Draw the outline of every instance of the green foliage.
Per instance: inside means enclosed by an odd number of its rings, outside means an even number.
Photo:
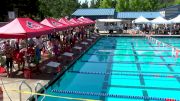
[[[52,0],[54,1],[50,0],[39,0],[40,3],[39,8],[39,9],[41,13],[44,17],[53,17],[57,18],[66,16],[70,16],[76,9],[80,7],[80,4],[75,0]]]
[[[112,0],[101,0],[100,3],[100,8],[112,8]]]
[[[175,0],[174,4],[180,4],[180,0]]]
[[[172,5],[174,2],[174,0],[117,0],[116,9],[116,11],[155,11],[161,8],[162,8]]]
[[[115,8],[117,3],[117,0],[113,0],[112,3],[112,8]]]
[[[130,11],[130,4],[129,0],[117,0],[116,9],[116,11],[120,12],[121,11]],[[135,0],[131,0],[133,1]]]
[[[90,8],[99,8],[100,6],[100,1],[102,0],[91,0],[90,4]]]

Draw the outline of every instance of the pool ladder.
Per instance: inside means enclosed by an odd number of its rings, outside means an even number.
[[[33,94],[32,89],[29,84],[26,83],[24,79],[19,86],[19,92],[20,90],[19,97],[20,101],[24,101],[22,99],[22,91],[21,93],[22,89],[22,86],[23,84],[27,86],[29,89],[31,93],[30,96],[26,101],[28,101],[30,97],[31,99],[33,95],[32,92]],[[46,90],[44,86],[39,82],[38,82],[35,87],[35,93],[39,91],[38,90],[37,87],[40,86],[44,91],[45,93],[46,91]],[[33,96],[35,97],[35,101],[39,100],[38,99],[36,94]],[[40,100],[43,101],[43,100],[45,97],[44,95],[42,99]]]

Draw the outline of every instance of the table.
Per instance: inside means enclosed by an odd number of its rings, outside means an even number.
[[[57,62],[51,62],[53,61],[49,62],[49,63],[45,65],[51,67],[56,68],[61,64]]]
[[[85,45],[89,45],[88,44],[87,42],[81,42],[81,44]]]
[[[83,47],[76,46],[72,48],[75,48],[73,49],[81,50],[82,48]]]
[[[94,40],[90,39],[88,39],[86,40],[92,42]]]
[[[61,63],[50,61],[50,62],[46,64],[45,72],[50,73],[56,73],[57,72],[57,68],[61,65]]]
[[[73,56],[74,54],[69,52],[65,52],[61,55],[68,57],[72,60],[73,60]]]
[[[76,50],[73,51],[76,51],[75,54],[79,54],[80,51],[81,53],[82,47],[76,46],[72,48]]]
[[[91,38],[95,39],[97,38],[92,36]]]
[[[92,34],[95,36],[100,36],[97,34]]]
[[[61,55],[65,56],[72,57],[73,55],[74,54],[69,52],[65,52]]]

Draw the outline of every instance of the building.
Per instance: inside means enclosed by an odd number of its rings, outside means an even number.
[[[94,20],[99,19],[114,18],[115,18],[115,9],[113,8],[92,8],[94,9],[88,8],[90,9],[78,9],[71,15],[74,17],[81,17],[81,16],[90,18]]]
[[[163,15],[160,14],[160,12],[119,12],[117,13],[117,17],[118,19],[129,20],[133,20],[141,16],[142,16],[148,19],[153,19]]]
[[[91,8],[89,9],[78,9],[71,15],[74,17],[80,17],[82,16],[90,18],[94,20],[99,19],[114,18],[126,20],[133,20],[139,17],[139,16],[143,16],[148,19],[153,19],[157,17],[162,16],[160,12],[115,12],[115,9],[113,8]]]
[[[176,5],[172,6],[168,6],[170,7],[160,9],[159,12],[167,19],[171,19],[179,15],[180,13],[180,5]]]

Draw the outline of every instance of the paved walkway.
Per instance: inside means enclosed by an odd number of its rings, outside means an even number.
[[[11,78],[6,78],[2,77],[2,80],[2,81],[1,81],[0,80],[0,84],[3,90],[3,100],[0,100],[1,101],[20,101],[19,97],[19,93],[11,91],[14,90],[19,90],[19,86],[24,79],[25,81],[25,82],[29,84],[32,88],[33,92],[34,92],[35,87],[38,82],[39,82],[43,85],[47,84],[49,81],[50,80],[41,80],[31,79],[27,79]],[[28,94],[22,94],[22,101],[25,101],[30,95]],[[26,91],[30,91],[29,88],[24,85],[22,86],[22,90]],[[5,89],[3,88],[3,84],[4,84]],[[3,83],[2,85],[2,82],[3,80]],[[40,89],[39,87],[38,89]],[[6,89],[6,91],[4,90]],[[7,93],[5,92],[7,91]],[[8,96],[9,94],[9,98]]]

